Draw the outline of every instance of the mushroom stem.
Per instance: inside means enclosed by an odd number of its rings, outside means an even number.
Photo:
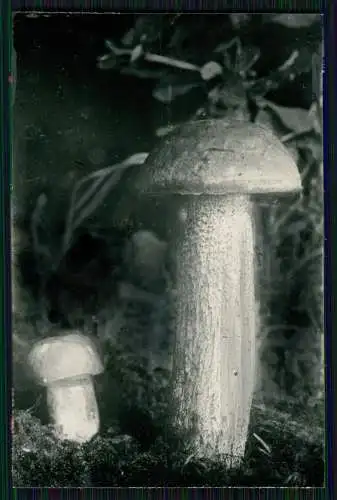
[[[80,378],[67,379],[53,383],[47,387],[47,402],[50,414],[56,429],[59,438],[71,440],[79,443],[88,441],[98,432],[99,424],[99,415],[93,383],[90,376],[84,376]]]
[[[171,209],[167,210],[175,219],[167,221],[169,247],[175,255],[176,279],[176,294],[173,302],[175,322],[176,352],[173,361],[174,370],[172,391],[176,401],[174,419],[178,427],[185,431],[195,449],[193,454],[205,456],[227,455],[230,466],[239,463],[244,451],[255,379],[257,312],[255,305],[254,277],[253,206],[249,196],[278,196],[301,191],[301,180],[296,164],[287,150],[271,131],[258,125],[225,119],[190,122],[176,129],[170,136],[163,139],[150,155],[142,169],[131,176],[133,193],[141,198],[147,195],[162,199],[169,194]],[[152,206],[159,205],[155,199]],[[171,246],[171,234],[174,239]]]
[[[229,464],[238,463],[244,454],[255,380],[256,315],[254,285],[254,261],[253,214],[252,203],[248,196],[240,195],[219,196],[201,196],[181,197],[180,207],[181,221],[174,244],[176,283],[174,298],[176,343],[173,364],[173,388],[175,403],[175,423],[179,429],[192,435],[192,445],[196,454],[204,457],[218,455],[226,456]]]

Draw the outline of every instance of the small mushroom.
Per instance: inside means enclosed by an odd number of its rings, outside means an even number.
[[[186,124],[162,140],[143,166],[132,178],[133,190],[140,197],[152,197],[154,206],[166,196],[169,221],[169,242],[174,261],[175,287],[172,297],[175,343],[172,386],[173,400],[173,423],[191,439],[195,455],[213,457],[221,454],[238,463],[244,454],[255,381],[257,317],[255,294],[254,233],[254,196],[275,196],[301,190],[300,176],[294,161],[286,149],[270,130],[250,123],[224,120],[206,120]]]
[[[38,380],[47,387],[47,402],[51,418],[55,426],[59,438],[81,443],[89,440],[99,431],[99,415],[92,378],[103,371],[103,366],[93,343],[86,337],[77,333],[44,339],[35,344],[29,355],[29,364]]]

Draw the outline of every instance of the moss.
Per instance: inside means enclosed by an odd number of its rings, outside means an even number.
[[[56,439],[50,426],[44,425],[28,411],[14,411],[15,432],[13,438],[13,484],[18,487],[65,486],[191,486],[317,486],[322,486],[324,473],[322,416],[324,411],[323,403],[305,411],[288,402],[267,406],[254,404],[252,412],[250,432],[244,461],[239,469],[228,470],[221,459],[210,461],[195,458],[183,444],[183,440],[169,430],[163,417],[163,406],[156,414],[155,405],[151,408],[134,405],[125,406],[121,420],[102,430],[101,434],[83,446]]]

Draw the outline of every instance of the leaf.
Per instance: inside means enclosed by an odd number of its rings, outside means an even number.
[[[275,135],[281,140],[284,136],[286,131],[285,130],[286,127],[280,122],[277,115],[269,108],[260,109],[253,123],[255,123],[271,130],[272,130]],[[286,145],[288,150],[293,157],[295,162],[298,163],[299,153],[296,144],[292,142]]]
[[[228,69],[233,71],[238,52],[240,52],[242,47],[241,46],[241,42],[240,38],[236,36],[236,37],[232,38],[229,42],[222,43],[217,46],[214,50],[215,53],[219,53],[223,55],[224,61],[224,66]]]
[[[157,87],[153,92],[153,97],[159,101],[164,103],[168,103],[173,101],[176,97],[181,96],[187,93],[194,88],[198,87],[200,84],[189,84],[185,85],[169,85],[166,87]]]
[[[249,93],[252,98],[259,96],[263,96],[267,93],[274,90],[278,90],[285,82],[292,81],[298,76],[304,73],[312,72],[312,52],[306,47],[300,47],[292,52],[282,64],[282,65],[275,70],[271,71],[267,76],[256,80],[249,84]]]
[[[251,20],[252,16],[251,14],[241,13],[232,13],[234,14],[229,14],[230,20],[234,29],[239,29],[249,24]]]
[[[208,97],[211,102],[218,105],[226,107],[232,107],[245,106],[247,102],[247,98],[245,89],[243,85],[242,81],[239,76],[233,73],[227,72],[224,78],[224,82],[216,86],[209,92]]]
[[[285,231],[287,235],[291,235],[295,236],[297,235],[306,229],[308,225],[306,220],[301,219],[297,221],[292,223],[285,228]]]
[[[252,68],[257,61],[260,57],[260,50],[258,47],[251,45],[242,47],[240,51],[237,51],[235,63],[235,72],[240,73],[244,73]]]
[[[177,97],[186,94],[191,90],[198,86],[194,84],[190,84],[188,85],[169,85],[166,87],[158,87],[154,90],[152,94],[154,98],[161,102],[166,103],[172,102]]]
[[[157,80],[161,78],[163,75],[163,70],[158,70],[141,68],[131,67],[125,67],[120,70],[121,75],[122,74],[134,76],[138,78],[145,79],[153,79]]]
[[[115,44],[112,40],[106,39],[105,42],[104,41],[106,47],[113,53],[117,56],[126,55],[130,55],[131,52],[130,49],[122,48],[119,47],[115,45]]]
[[[322,132],[322,125],[321,127],[322,118],[321,113],[322,115],[322,99],[323,101],[322,97],[320,100],[319,107],[317,102],[314,102],[309,110],[308,114],[310,121],[311,119],[313,129],[317,134],[321,134]]]
[[[148,156],[148,153],[141,152],[130,156],[120,163],[94,172],[88,175],[76,183],[71,196],[70,207],[67,217],[66,228],[63,240],[63,254],[66,252],[74,232],[104,201],[106,197],[109,193],[119,181],[125,169],[133,165],[137,166],[142,165]],[[82,186],[86,186],[85,190]]]
[[[308,27],[317,22],[321,19],[321,14],[279,14],[271,17],[270,21],[274,23],[280,24],[289,28],[299,28]]]
[[[307,47],[300,47],[291,54],[289,59],[291,62],[291,58],[293,58],[293,63],[289,64],[286,60],[277,71],[280,73],[284,73],[283,78],[286,77],[292,80],[298,75],[302,74],[306,72],[312,72],[312,67],[313,57],[312,50]]]
[[[117,58],[114,53],[110,53],[99,57],[97,60],[97,67],[104,70],[111,69],[115,68],[117,63]]]
[[[313,160],[317,162],[322,162],[323,150],[321,136],[316,134],[313,132],[312,134],[305,136],[301,139],[298,140],[298,147],[309,152],[310,156],[309,162]]]
[[[180,48],[183,43],[187,38],[189,34],[185,27],[183,26],[178,26],[175,30],[172,36],[168,45],[169,48]]]
[[[160,127],[156,130],[155,135],[158,137],[163,137],[171,133],[177,126],[178,125],[169,125],[165,127]]]
[[[208,81],[212,79],[217,76],[218,76],[222,75],[223,69],[220,64],[214,61],[210,61],[203,66],[200,71],[201,76],[203,80]]]
[[[259,99],[257,103],[261,109],[268,109],[275,113],[285,127],[291,131],[298,133],[309,131],[313,128],[312,121],[307,110],[300,108],[293,108],[281,106],[275,104],[265,99]]]
[[[136,29],[132,28],[130,30],[125,33],[121,40],[122,45],[127,46],[125,47],[130,47],[133,45],[135,36],[135,30]]]
[[[245,73],[253,67],[256,62],[260,57],[260,50],[258,47],[251,45],[243,46],[240,38],[236,37],[226,43],[222,43],[215,48],[214,52],[223,54],[225,67],[226,67],[236,73]]]
[[[139,59],[144,53],[143,46],[140,44],[133,49],[130,58],[130,62],[133,63]]]
[[[130,156],[123,161],[122,164],[126,166],[137,165],[142,165],[146,160],[149,155],[149,153],[148,153],[140,152],[142,153],[137,153]]]
[[[246,84],[249,95],[252,99],[258,99],[264,96],[269,92],[273,90],[277,90],[282,82],[279,78],[277,79],[273,78],[273,74],[268,77],[263,77],[255,80]]]
[[[195,79],[193,80],[189,78],[178,77],[173,75],[168,75],[162,79],[154,90],[152,94],[154,98],[161,102],[166,103],[172,102],[175,98],[186,94],[193,89],[200,87],[201,83]]]
[[[187,466],[190,461],[194,458],[195,458],[195,453],[193,453],[189,455],[185,461],[183,465],[183,467]]]
[[[162,29],[163,15],[159,14],[154,15],[142,15],[138,17],[135,23],[134,28],[134,37],[133,42],[137,43],[141,41],[143,42],[152,43],[159,39],[161,35]]]
[[[132,442],[133,440],[132,436],[126,434],[124,435],[119,435],[109,439],[109,443],[110,443],[113,445],[127,444]]]

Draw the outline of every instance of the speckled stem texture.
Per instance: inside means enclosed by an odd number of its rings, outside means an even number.
[[[252,208],[249,198],[240,196],[189,196],[181,202],[180,213],[182,222],[176,236],[175,246],[176,258],[176,282],[174,308],[176,343],[173,364],[173,391],[176,404],[175,425],[192,437],[192,445],[197,455],[210,458],[224,454],[231,464],[238,463],[244,454],[255,380],[256,334],[256,319],[254,281],[254,250]]]
[[[47,387],[47,401],[51,417],[57,429],[59,439],[68,439],[80,443],[88,441],[99,431],[99,415],[93,383],[90,376],[88,376],[78,380],[72,379],[54,383]]]

